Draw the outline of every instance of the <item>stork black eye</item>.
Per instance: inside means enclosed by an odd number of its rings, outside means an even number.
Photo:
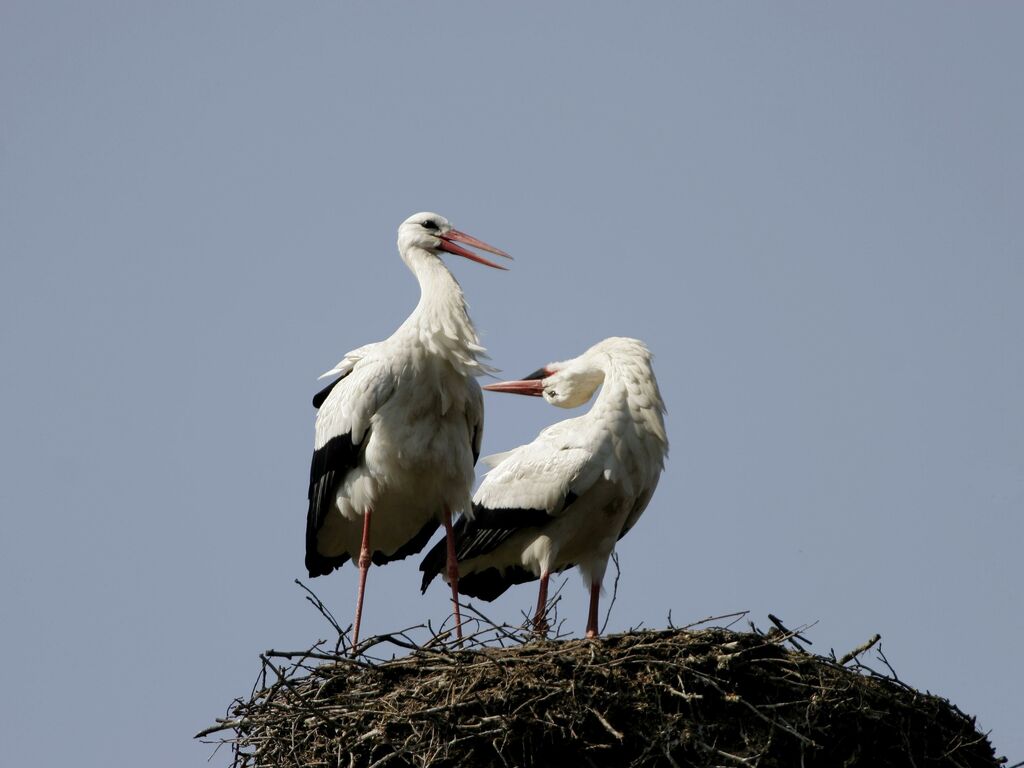
[[[429,230],[439,230],[437,223],[432,220],[428,220],[421,223],[423,227]]]

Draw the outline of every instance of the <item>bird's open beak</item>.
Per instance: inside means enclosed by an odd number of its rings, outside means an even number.
[[[504,270],[508,268],[491,261],[471,251],[456,244],[456,242],[462,242],[479,249],[510,259],[513,259],[509,254],[486,243],[474,237],[452,228],[446,233],[439,236],[441,240],[440,249],[497,269]]]
[[[541,368],[520,380],[508,381],[485,385],[481,388],[490,391],[504,392],[532,396],[543,396],[543,381],[554,373],[545,368]]]

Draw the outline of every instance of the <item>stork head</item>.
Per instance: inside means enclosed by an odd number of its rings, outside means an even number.
[[[510,255],[474,237],[453,228],[448,220],[438,214],[429,212],[421,212],[410,217],[401,224],[398,231],[398,247],[403,256],[412,248],[418,248],[436,255],[441,251],[452,253],[497,269],[508,269],[457,244],[464,243],[478,249],[511,259]]]
[[[605,375],[604,370],[593,357],[585,354],[567,361],[551,363],[518,380],[495,383],[482,386],[487,390],[543,397],[548,403],[563,408],[573,408],[585,404],[603,382]]]
[[[494,383],[482,387],[487,390],[543,397],[550,404],[565,408],[574,408],[587,402],[604,381],[609,371],[627,366],[639,372],[639,378],[649,382],[659,403],[661,402],[651,365],[651,353],[644,343],[636,339],[624,337],[609,337],[595,344],[580,356],[566,361],[551,363],[518,380]]]

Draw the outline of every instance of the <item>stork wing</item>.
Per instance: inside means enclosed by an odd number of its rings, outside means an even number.
[[[330,376],[339,377],[313,395],[313,408],[318,409],[322,406],[327,397],[340,381],[350,374],[359,360],[367,356],[380,342],[376,341],[371,344],[365,344],[345,354],[334,368],[315,378],[324,379]]]
[[[457,559],[461,562],[493,551],[515,533],[526,528],[542,527],[563,513],[602,473],[587,449],[567,444],[560,432],[548,428],[533,442],[510,451],[487,475],[474,497],[472,518],[462,517],[454,526]],[[424,572],[421,589],[425,591],[430,582],[446,565],[446,545],[443,539],[434,546],[421,563],[420,570]]]
[[[374,348],[380,345],[383,342],[373,342],[362,346],[354,350],[347,352],[339,363],[333,368],[320,375],[319,379],[327,378],[333,375],[339,375],[343,377],[352,370],[357,362],[362,359],[369,356]]]
[[[323,379],[333,375],[337,377],[331,383],[315,394],[312,400],[314,408],[319,409],[335,386],[350,373],[358,362],[369,354],[380,342],[368,344],[346,353],[342,360],[332,369],[322,374],[318,378]]]
[[[564,509],[566,496],[572,493],[579,496],[600,474],[600,468],[593,465],[591,452],[584,447],[556,446],[543,443],[540,439],[509,453],[488,473],[474,496],[474,517],[479,518],[478,507],[485,517],[504,523],[510,517],[497,510],[536,510],[555,517]]]
[[[394,379],[385,361],[371,356],[354,361],[351,368],[333,383],[322,399],[316,422],[314,452],[311,464],[306,533],[306,565],[311,577],[326,574],[342,564],[348,557],[328,558],[320,555],[317,548],[317,535],[327,515],[335,506],[338,487],[350,470],[359,464],[372,417],[393,393]]]
[[[658,478],[655,478],[653,485],[645,489],[636,499],[635,503],[630,511],[619,535],[617,540],[621,540],[637,522],[650,501],[657,486]]]

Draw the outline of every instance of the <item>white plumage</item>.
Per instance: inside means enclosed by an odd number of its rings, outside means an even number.
[[[473,498],[473,519],[462,518],[455,526],[460,586],[462,593],[492,600],[514,583],[541,579],[535,623],[543,629],[549,574],[577,565],[592,592],[586,635],[597,635],[597,609],[601,585],[614,544],[636,523],[655,490],[668,449],[663,417],[665,409],[651,365],[651,353],[640,340],[615,337],[600,342],[575,359],[546,366],[522,380],[491,385],[484,389],[540,396],[553,405],[569,408],[584,404],[600,386],[601,391],[589,413],[546,427],[533,442],[483,460],[493,466]],[[444,551],[435,546],[422,563],[424,589],[444,565]]]
[[[507,254],[453,228],[442,216],[419,212],[399,227],[398,245],[401,256],[420,283],[421,299],[412,314],[388,339],[352,350],[326,375],[338,377],[314,398],[317,414],[307,517],[306,564],[310,576],[326,575],[352,558],[358,557],[360,580],[353,636],[357,643],[366,573],[370,562],[381,564],[419,552],[443,520],[450,529],[451,511],[468,511],[483,423],[482,394],[475,377],[491,369],[481,361],[487,357],[470,319],[460,286],[439,258],[438,251],[454,253],[497,268],[503,268],[456,244],[460,241],[502,256]]]

